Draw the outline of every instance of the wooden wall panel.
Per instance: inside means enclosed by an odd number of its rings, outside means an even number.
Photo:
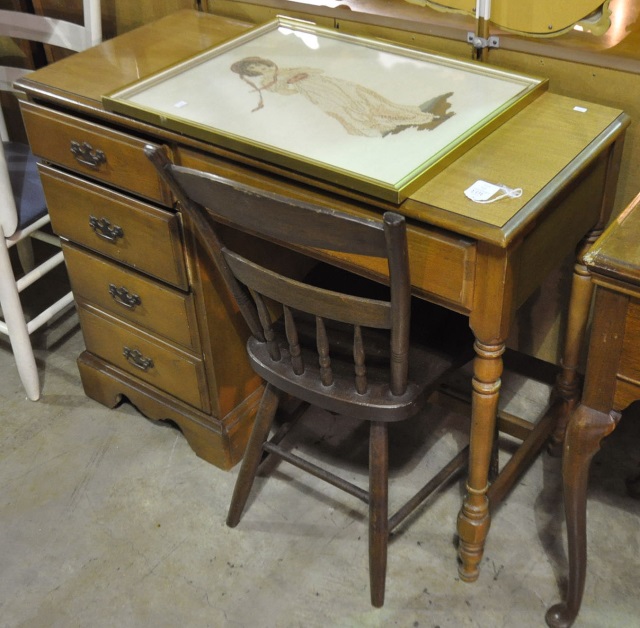
[[[102,0],[102,6],[103,32],[104,38],[110,38],[181,9],[190,8],[197,8],[198,0],[137,0],[133,2],[129,0]],[[34,8],[38,12],[57,17],[62,17],[71,21],[80,21],[82,12],[82,0],[33,0]]]

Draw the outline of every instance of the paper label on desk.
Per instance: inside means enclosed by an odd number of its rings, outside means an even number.
[[[464,192],[469,199],[476,202],[489,200],[489,199],[502,189],[499,186],[482,180],[478,180]]]

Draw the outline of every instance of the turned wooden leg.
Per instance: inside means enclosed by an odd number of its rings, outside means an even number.
[[[374,607],[383,607],[384,601],[387,560],[387,551],[389,534],[388,515],[388,444],[387,423],[373,422],[370,428],[369,478],[369,561],[371,602]]]
[[[467,492],[458,518],[459,552],[459,574],[462,581],[472,582],[478,578],[479,568],[490,523],[489,503],[487,497],[489,470],[492,454],[492,450],[503,364],[502,357],[506,344],[486,345],[476,340],[475,344],[476,356],[474,364],[472,403],[472,416],[469,457],[469,474],[466,488]]]
[[[560,456],[568,422],[578,402],[580,394],[580,378],[578,372],[580,357],[590,310],[594,287],[588,269],[581,261],[581,255],[602,231],[598,229],[588,236],[581,246],[578,255],[579,260],[574,266],[573,276],[564,349],[561,364],[561,370],[556,383],[556,393],[561,401],[561,405],[555,430],[550,439],[549,446],[549,453]]]
[[[595,453],[599,450],[602,439],[614,430],[620,418],[620,414],[616,412],[604,413],[580,404],[569,422],[563,454],[563,470],[564,502],[568,539],[569,576],[566,600],[551,607],[546,614],[547,624],[554,628],[566,628],[572,625],[579,611],[584,589],[587,559],[586,536],[586,495],[590,463]]]
[[[262,455],[262,446],[268,437],[279,403],[279,391],[267,383],[262,397],[253,428],[236,482],[226,522],[229,527],[235,527],[239,521],[252,487]]]

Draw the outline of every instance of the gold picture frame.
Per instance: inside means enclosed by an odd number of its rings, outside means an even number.
[[[353,190],[397,204],[546,89],[547,80],[366,38],[350,35],[291,18],[281,17],[103,97],[105,108]]]

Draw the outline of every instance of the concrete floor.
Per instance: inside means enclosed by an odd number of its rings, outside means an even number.
[[[455,524],[464,480],[456,480],[400,528],[390,544],[386,604],[378,611],[369,605],[365,506],[346,495],[281,464],[268,482],[261,480],[240,525],[232,531],[223,524],[238,468],[226,473],[195,457],[178,429],[146,420],[129,403],[111,411],[84,397],[74,360],[84,347],[74,312],[35,338],[44,394],[39,402],[26,402],[7,343],[0,340],[0,478],[0,627],[9,627],[279,627],[513,627],[544,626],[545,609],[560,598],[566,566],[559,461],[543,453],[495,514],[478,582],[463,584],[456,573]],[[640,423],[629,415],[599,453],[593,467],[589,508],[589,567],[584,604],[576,627],[640,626],[638,503],[625,495],[624,478],[636,471]],[[392,451],[411,459],[402,467],[392,458],[392,504],[466,444],[467,419],[435,406],[398,432]],[[331,436],[336,419],[315,411],[308,426],[299,428],[305,442],[315,444],[324,459],[347,458],[346,476],[365,478],[366,446],[356,425]],[[530,409],[545,399],[544,389],[506,377],[503,397]]]

